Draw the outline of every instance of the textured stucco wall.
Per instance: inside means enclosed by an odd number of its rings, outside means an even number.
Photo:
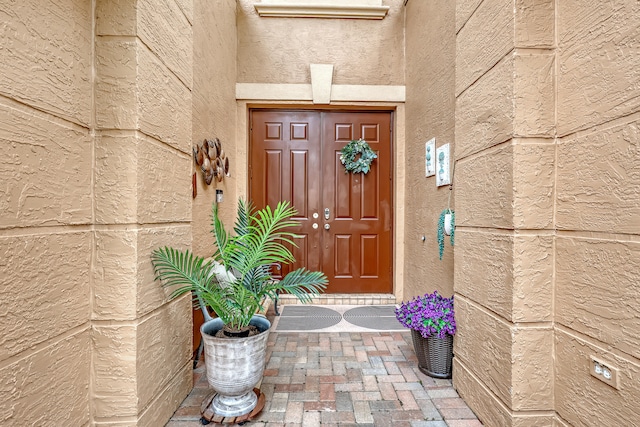
[[[458,2],[456,12],[456,154],[458,158],[456,203],[458,220],[455,272],[459,333],[456,339],[454,385],[486,425],[555,425],[570,426],[633,425],[638,419],[637,403],[640,344],[638,316],[640,210],[638,92],[640,56],[634,41],[640,37],[640,9],[636,1],[625,0],[604,4],[594,1],[471,0]],[[619,369],[619,391],[589,375],[591,355]]]
[[[96,2],[95,73],[96,136],[95,147],[95,260],[93,296],[92,411],[94,425],[109,425],[119,420],[152,426],[166,421],[191,387],[190,359],[191,351],[190,302],[188,296],[167,303],[167,292],[154,281],[149,257],[152,250],[161,245],[187,247],[191,242],[191,162],[193,62],[193,4],[189,1],[150,1],[124,2],[101,0]]]
[[[223,218],[232,221],[239,182],[246,180],[246,143],[236,125],[235,82],[309,83],[308,63],[334,63],[334,84],[406,84],[406,162],[401,164],[409,198],[398,211],[406,214],[405,298],[436,289],[457,295],[458,330],[453,384],[486,425],[512,426],[555,425],[569,426],[634,425],[638,411],[640,255],[640,129],[638,87],[640,80],[640,5],[634,0],[604,3],[593,0],[509,0],[409,1],[405,14],[401,1],[385,1],[392,9],[383,21],[257,18],[252,1],[229,2],[222,0],[94,1],[64,0],[47,3],[29,0],[1,5],[0,83],[0,210],[0,331],[0,426],[48,424],[161,426],[190,388],[190,298],[167,303],[167,293],[154,282],[148,253],[160,245],[191,247],[202,255],[212,252],[208,218],[216,187],[225,190]],[[455,252],[447,245],[443,262],[437,260],[434,223],[449,193],[424,176],[424,142],[434,135],[439,144],[454,141],[457,228]],[[206,188],[198,173],[198,198],[191,201],[192,143],[217,135],[231,160],[231,178]],[[620,391],[589,376],[589,356],[594,356],[619,369]],[[406,75],[403,39],[406,33]]]
[[[91,3],[80,0],[70,0],[44,4],[34,1],[0,3],[0,45],[0,147],[0,289],[0,426],[33,425],[85,425],[89,423],[90,346],[90,277],[92,242],[92,197],[91,74]]]
[[[54,2],[25,1],[0,4],[3,43],[0,52],[0,139],[3,148],[0,160],[1,201],[0,240],[1,335],[0,366],[0,425],[111,425],[123,421],[129,425],[157,426],[165,422],[190,388],[192,379],[189,360],[191,352],[190,301],[188,297],[167,304],[167,293],[154,282],[149,256],[152,249],[164,244],[187,246],[191,241],[190,167],[192,67],[192,5],[190,1],[63,0]]]
[[[439,260],[436,232],[440,212],[448,206],[450,196],[451,209],[455,208],[453,195],[448,186],[436,187],[435,176],[425,177],[425,142],[436,137],[436,147],[449,143],[452,154],[454,152],[455,110],[455,3],[447,0],[433,1],[410,1],[406,8],[406,160],[405,164],[406,194],[410,195],[405,202],[406,235],[405,240],[405,283],[403,296],[405,300],[437,289],[441,294],[449,296],[453,294],[453,249],[446,237],[443,260]]]
[[[192,161],[193,172],[197,172],[197,197],[192,201],[193,221],[193,249],[196,254],[204,256],[212,256],[214,249],[211,228],[211,210],[215,197],[215,189],[223,190],[224,200],[219,207],[223,221],[229,227],[233,224],[237,203],[237,194],[236,190],[238,177],[245,174],[245,170],[239,168],[239,154],[236,148],[236,103],[235,94],[237,43],[236,20],[236,3],[225,0],[194,0],[194,55],[193,124],[192,139],[194,143],[201,143],[204,138],[219,138],[226,155],[230,161],[230,177],[225,176],[223,181],[218,183],[215,178],[211,184],[207,186],[198,166]]]
[[[561,420],[572,426],[631,425],[638,422],[640,394],[638,379],[640,372],[640,177],[640,51],[637,43],[640,38],[640,2],[628,0],[605,3],[590,0],[558,2],[557,20],[558,44],[557,156],[556,245],[556,283],[555,296],[556,410]],[[589,375],[589,356],[594,356],[620,370],[620,390],[615,389]]]
[[[455,345],[454,385],[486,425],[552,425],[554,418],[553,305],[553,236],[555,168],[554,4],[554,0],[469,0],[457,2],[456,13],[455,148],[456,164],[456,243],[454,272],[458,329]]]
[[[404,79],[403,42],[404,13],[402,0],[384,0],[382,4],[390,7],[388,14],[383,20],[284,18],[260,18],[254,8],[255,0],[238,0],[238,82],[257,83],[310,83],[309,63],[334,64],[333,84],[386,85],[403,85]]]

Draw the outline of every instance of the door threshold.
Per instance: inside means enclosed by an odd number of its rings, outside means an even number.
[[[383,305],[396,304],[396,297],[392,294],[323,294],[313,298],[310,304],[321,305]],[[288,294],[281,294],[279,297],[278,305],[290,305],[301,304],[299,300],[292,295]]]

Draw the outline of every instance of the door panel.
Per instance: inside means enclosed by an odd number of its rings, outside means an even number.
[[[283,273],[302,266],[315,270],[322,270],[329,278],[328,293],[391,293],[393,289],[391,271],[392,254],[391,239],[391,112],[280,111],[252,110],[251,118],[250,196],[257,207],[274,206],[281,200],[290,200],[298,211],[295,219],[300,225],[295,231],[299,236],[296,240],[298,247],[292,249],[296,260],[295,265],[283,269]],[[380,156],[373,163],[370,171],[367,175],[346,173],[340,161],[340,151],[349,141],[363,137]],[[329,209],[329,218],[325,220],[325,209]]]
[[[391,239],[391,114],[387,112],[324,112],[322,122],[323,129],[322,159],[333,159],[323,163],[323,208],[329,208],[333,216],[328,222],[331,228],[324,231],[322,252],[323,270],[330,280],[328,292],[371,293],[392,293],[391,265],[392,260]],[[364,138],[378,155],[367,175],[346,173],[340,161],[340,151],[350,140]]]
[[[281,176],[283,168],[282,161],[282,152],[279,150],[265,150],[264,192],[266,200],[265,204],[272,205],[278,201],[283,199],[282,188],[282,176]]]
[[[297,247],[290,248],[296,260],[295,264],[283,267],[280,273],[273,271],[276,277],[300,267],[306,267],[313,270],[320,270],[320,229],[312,229],[312,212],[318,212],[320,184],[320,116],[315,112],[293,112],[253,111],[251,117],[252,124],[251,137],[250,181],[250,197],[258,209],[269,205],[274,208],[280,200],[290,200],[298,212],[294,219],[299,223],[299,227],[293,231],[299,236],[294,240]]]

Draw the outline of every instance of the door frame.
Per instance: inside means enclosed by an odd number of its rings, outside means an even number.
[[[322,268],[330,280],[326,292],[333,295],[345,293],[351,295],[373,294],[388,295],[393,293],[393,219],[395,213],[393,209],[393,111],[383,110],[295,109],[251,108],[250,112],[251,122],[249,156],[250,175],[249,196],[262,208],[270,192],[264,188],[262,174],[266,172],[266,152],[272,150],[310,150],[306,161],[308,194],[315,194],[318,199],[309,200],[308,211],[301,212],[300,232],[311,239],[303,256],[309,263],[304,266],[312,270]],[[361,137],[367,124],[377,123],[379,140],[369,141],[381,157],[375,162],[373,177],[366,178],[357,176],[347,178],[336,156],[338,151],[346,142],[336,142],[335,125],[348,122],[353,126],[351,139]],[[274,179],[281,179],[284,187],[274,193],[293,200],[297,197],[290,193],[294,184],[289,175],[289,168],[296,168],[286,154],[279,171],[275,173]],[[285,122],[281,141],[262,140],[267,137],[262,126],[272,120]],[[288,123],[305,122],[310,128],[305,139],[310,145],[289,135]],[[322,207],[330,207],[334,212],[330,222],[312,219],[311,211],[321,215]],[[340,204],[334,191],[349,192],[349,205]],[[377,205],[371,204],[372,199],[359,199],[364,196],[363,191],[376,191]],[[345,265],[343,256],[335,258],[341,250],[353,257]],[[318,222],[332,224],[331,231],[323,231],[323,227],[318,228]],[[362,208],[370,215],[376,213],[373,218],[360,218]],[[338,244],[337,237],[346,235],[352,236]],[[346,216],[339,219],[338,208]],[[368,262],[363,264],[364,256],[369,256]],[[352,187],[357,182],[362,182],[362,186]],[[318,172],[317,167],[322,165],[322,171]],[[342,273],[334,271],[341,268]]]
[[[405,174],[403,173],[405,160],[405,110],[403,102],[346,103],[326,105],[314,105],[307,102],[275,102],[265,101],[255,102],[237,100],[236,150],[235,155],[237,160],[235,168],[237,172],[234,181],[237,197],[247,197],[249,190],[250,129],[250,111],[254,109],[287,110],[368,111],[386,111],[391,113],[392,132],[391,139],[391,171],[392,175],[391,198],[393,205],[392,215],[393,227],[391,239],[393,255],[392,266],[392,288],[395,299],[398,303],[403,300],[405,254],[403,240],[405,225],[404,215],[405,193]]]

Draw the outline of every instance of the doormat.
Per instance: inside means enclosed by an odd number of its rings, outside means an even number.
[[[282,309],[282,314],[274,319],[275,332],[384,332],[406,330],[398,321],[395,316],[395,305],[373,305],[365,306],[343,305],[320,306],[308,305],[285,305]]]

